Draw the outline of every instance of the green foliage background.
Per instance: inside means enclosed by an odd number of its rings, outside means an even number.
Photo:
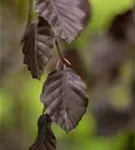
[[[1,82],[0,87],[0,122],[1,126],[4,131],[0,131],[4,134],[8,136],[14,130],[12,137],[14,140],[14,145],[17,137],[15,133],[19,131],[19,136],[21,137],[19,145],[20,145],[18,150],[22,150],[27,149],[33,141],[36,134],[37,129],[36,124],[38,118],[42,111],[42,105],[40,101],[40,94],[42,89],[42,85],[46,77],[48,72],[47,71],[40,82],[32,79],[29,72],[25,68],[5,75],[0,82]],[[53,127],[58,141],[58,150],[123,150],[124,145],[126,144],[127,138],[125,131],[120,132],[118,135],[111,137],[105,138],[107,137],[98,137],[95,135],[96,129],[96,124],[94,119],[90,113],[88,112],[84,117],[78,126],[73,132],[68,135],[59,128],[54,125]],[[114,16],[119,12],[123,11],[129,8],[133,4],[133,0],[91,0],[92,8],[92,21],[91,21],[82,35],[75,43],[78,48],[83,47],[88,40],[89,37],[95,32],[100,32],[105,30]],[[17,26],[22,26],[22,29],[24,29],[27,18],[28,3],[27,0],[0,0],[0,8],[9,8],[13,15],[13,19],[17,19]],[[7,141],[11,139],[7,138],[6,144],[12,144]],[[21,52],[21,47],[16,50]],[[20,39],[22,35],[22,32],[20,32]],[[128,75],[125,78],[128,80]],[[130,71],[127,71],[127,75]],[[120,94],[116,95],[120,97]],[[115,94],[112,95],[115,97]],[[23,68],[25,67],[22,65]]]

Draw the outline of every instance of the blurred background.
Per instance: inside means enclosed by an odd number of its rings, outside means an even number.
[[[87,27],[82,34],[80,38],[70,46],[67,45],[63,47],[63,55],[71,62],[73,67],[88,85],[88,93],[90,98],[89,102],[89,106],[86,113],[76,129],[67,135],[64,131],[55,125],[53,125],[53,130],[57,138],[58,143],[57,150],[135,150],[135,2],[132,0],[89,0],[91,4],[92,17]],[[41,81],[33,80],[30,73],[27,69],[27,66],[23,64],[23,59],[22,46],[19,44],[25,30],[27,20],[28,6],[28,1],[22,0],[0,0],[0,150],[27,150],[33,142],[37,133],[37,120],[41,113],[43,108],[40,99],[40,94],[42,90],[42,86],[48,73],[54,68],[58,57],[56,53],[55,53],[47,67]]]

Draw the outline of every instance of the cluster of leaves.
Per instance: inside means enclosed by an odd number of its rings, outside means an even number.
[[[47,63],[50,59],[52,55],[54,46],[56,46],[60,59],[56,65],[55,69],[49,74],[44,84],[41,96],[41,100],[44,105],[43,115],[40,116],[38,123],[38,135],[35,143],[31,146],[30,150],[52,150],[56,149],[56,139],[51,129],[51,123],[56,123],[67,132],[69,132],[75,128],[78,124],[86,110],[88,103],[88,97],[86,93],[86,84],[82,80],[76,73],[72,68],[70,62],[63,57],[60,50],[59,41],[61,39],[65,42],[69,44],[75,40],[80,34],[82,32],[88,21],[90,16],[90,9],[89,5],[88,0],[53,0],[37,0],[36,4],[37,20],[36,22],[32,23],[30,17],[28,20],[28,24],[24,35],[22,40],[24,57],[24,63],[28,65],[28,69],[31,73],[33,78],[40,79],[45,67]]]

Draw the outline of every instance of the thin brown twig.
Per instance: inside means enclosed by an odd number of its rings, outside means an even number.
[[[60,58],[63,63],[68,66],[71,66],[71,63],[65,58],[63,56],[61,52],[58,40],[57,39],[55,43],[56,45],[57,51]]]
[[[46,113],[45,112],[45,104],[42,111],[42,114]]]

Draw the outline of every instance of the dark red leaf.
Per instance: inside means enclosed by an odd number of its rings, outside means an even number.
[[[40,17],[38,23],[34,23],[29,26],[26,31],[22,40],[23,46],[24,59],[24,63],[28,65],[28,69],[30,70],[33,77],[34,78],[38,78],[39,80],[44,71],[44,68],[52,54],[52,49],[54,45],[55,39],[52,32],[51,28],[48,23],[44,19]]]
[[[72,69],[68,68],[65,68],[61,70],[57,70],[49,74],[45,83],[44,84],[43,90],[41,95],[41,99],[44,104],[45,104],[46,108],[46,113],[50,115],[52,120],[52,121],[56,123],[66,131],[68,132],[75,128],[81,119],[86,110],[88,103],[88,97],[86,93],[86,85],[81,79]]]
[[[51,129],[51,120],[47,114],[40,116],[39,120],[38,121],[38,135],[35,142],[34,143],[30,148],[29,150],[55,150],[56,148],[56,139]]]
[[[76,38],[77,38],[86,25],[89,19],[90,7],[88,1],[88,0],[48,0],[38,0],[37,3],[37,11],[41,17],[42,16],[45,20],[47,20],[52,27],[56,35],[70,43]]]

